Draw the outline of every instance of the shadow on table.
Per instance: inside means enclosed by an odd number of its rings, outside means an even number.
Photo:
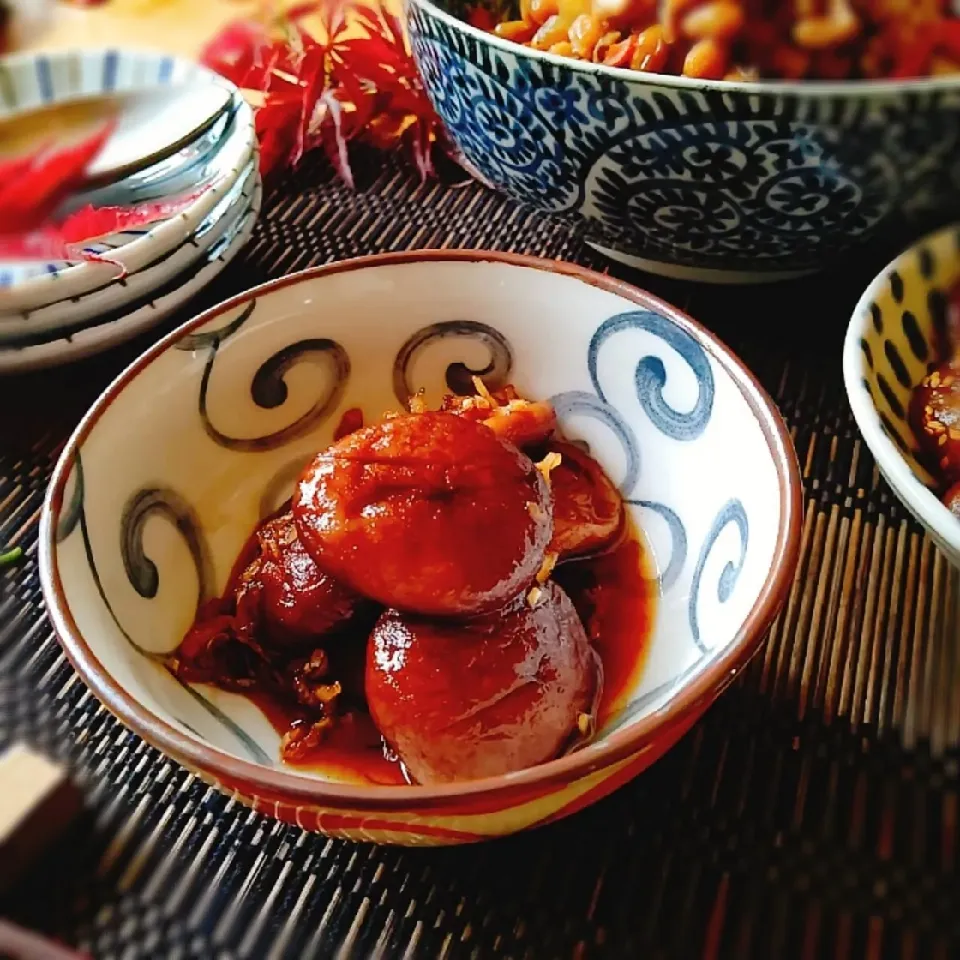
[[[474,847],[404,850],[333,841],[300,832],[238,808],[170,764],[161,792],[186,806],[179,822],[160,795],[160,783],[129,786],[140,798],[141,820],[132,829],[100,826],[21,894],[16,917],[26,923],[65,910],[63,928],[81,930],[94,943],[102,917],[105,930],[127,916],[219,948],[265,957],[267,944],[291,930],[283,956],[569,957],[569,944],[577,943],[579,956],[789,958],[863,955],[878,926],[888,939],[913,938],[917,956],[930,956],[936,939],[959,947],[957,869],[960,859],[952,824],[957,809],[957,762],[954,756],[934,760],[922,746],[908,753],[891,740],[870,740],[841,721],[826,726],[823,716],[797,721],[792,707],[735,685],[680,744],[634,783],[572,818],[539,830]],[[143,756],[137,768],[153,767],[153,752],[130,734],[111,735],[112,749]],[[269,912],[259,918],[243,911],[248,895],[268,896]],[[123,848],[106,839],[126,834]]]
[[[465,943],[522,952],[523,943],[542,945],[544,957],[577,940],[587,953],[653,957],[820,957],[847,941],[850,956],[867,955],[866,942],[885,927],[888,944],[901,932],[914,938],[918,956],[929,956],[936,936],[958,948],[957,874],[960,858],[954,824],[958,792],[956,757],[933,759],[923,745],[908,754],[891,741],[870,741],[841,722],[828,726],[816,715],[798,724],[784,708],[740,687],[729,692],[675,750],[626,788],[582,814],[553,826],[472,850],[412,851],[393,856],[413,877],[421,870],[444,912],[470,906],[472,933]],[[489,929],[477,928],[478,898],[486,904]],[[820,904],[804,915],[804,900]]]
[[[101,846],[97,840],[93,815],[86,811],[58,841],[55,846],[37,861],[26,874],[19,877],[16,886],[0,899],[0,916],[5,916],[27,929],[48,930],[51,918],[86,909],[85,894],[102,853]]]

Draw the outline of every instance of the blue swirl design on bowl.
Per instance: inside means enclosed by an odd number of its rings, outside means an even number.
[[[638,443],[632,429],[616,408],[601,397],[585,391],[571,391],[552,396],[550,400],[560,422],[575,414],[583,414],[603,423],[615,434],[623,449],[626,462],[625,476],[619,487],[621,494],[625,496],[634,489],[639,478],[641,469],[641,457]]]
[[[694,268],[735,269],[753,273],[816,270],[862,240],[903,229],[904,219],[942,223],[960,208],[955,187],[960,181],[960,94],[944,89],[898,91],[880,96],[708,89],[659,83],[649,75],[627,80],[611,72],[543,58],[519,46],[503,47],[442,18],[427,0],[409,0],[408,21],[413,50],[429,96],[463,157],[490,183],[519,200],[586,220],[588,238],[615,251]]]
[[[666,593],[678,579],[686,560],[688,549],[686,530],[678,514],[664,504],[653,501],[643,500],[626,500],[627,504],[654,512],[664,520],[670,533],[671,541],[671,547],[670,558],[665,568],[660,572],[659,579],[661,590]]]
[[[698,399],[690,413],[679,413],[663,400],[663,390],[667,377],[663,362],[659,357],[647,356],[639,360],[635,373],[636,392],[642,408],[660,432],[675,440],[693,440],[703,432],[711,416],[715,389],[713,375],[706,353],[696,340],[670,320],[649,310],[640,310],[620,314],[605,321],[592,336],[588,351],[588,366],[592,383],[598,396],[606,402],[597,374],[600,349],[607,340],[618,332],[630,329],[649,332],[663,341],[679,354],[695,375],[698,386]]]
[[[185,540],[195,562],[198,584],[198,605],[210,595],[209,555],[199,520],[184,499],[172,491],[159,488],[135,492],[124,509],[121,526],[120,549],[124,567],[131,585],[140,596],[150,599],[156,596],[159,585],[159,575],[155,563],[145,554],[142,541],[143,527],[148,515],[157,514],[169,521]],[[94,584],[103,604],[120,633],[133,650],[155,664],[208,713],[236,738],[255,762],[272,766],[270,756],[234,721],[193,687],[180,679],[168,663],[169,654],[151,652],[136,642],[121,622],[105,590],[94,555],[85,515],[85,484],[81,452],[77,451],[73,467],[74,488],[70,500],[61,517],[56,533],[56,544],[62,544],[79,529],[86,558]],[[186,729],[193,728],[177,718]]]
[[[702,641],[697,608],[701,590],[701,581],[705,565],[720,535],[728,525],[733,524],[738,528],[740,540],[740,556],[736,563],[730,561],[723,568],[717,587],[717,595],[720,602],[725,603],[731,595],[745,561],[749,535],[749,526],[746,511],[740,500],[732,498],[719,512],[705,540],[693,575],[689,601],[689,621],[694,641],[703,654],[708,654],[710,649]]]
[[[601,349],[616,335],[629,330],[650,334],[671,349],[691,371],[697,383],[697,399],[690,411],[679,411],[669,405],[663,396],[668,377],[667,367],[660,357],[647,354],[638,360],[633,377],[637,400],[655,428],[669,439],[684,443],[693,441],[705,432],[713,413],[715,381],[708,355],[697,339],[668,317],[642,308],[618,314],[601,323],[591,337],[586,356],[587,371],[595,393],[577,390],[564,392],[549,398],[561,423],[574,415],[584,415],[607,426],[620,442],[627,467],[619,488],[627,503],[657,513],[667,524],[672,543],[670,558],[659,580],[664,592],[677,583],[688,555],[688,535],[679,514],[667,504],[630,497],[642,474],[640,445],[632,427],[618,409],[609,402],[599,374]],[[513,367],[513,353],[507,338],[490,325],[472,321],[445,321],[423,328],[405,340],[393,362],[393,391],[404,407],[417,390],[411,379],[411,368],[417,357],[434,343],[452,338],[481,343],[491,355],[487,365],[474,369],[462,362],[448,363],[443,378],[448,389],[465,396],[474,392],[472,376],[481,377],[490,390],[504,386]],[[738,562],[725,565],[718,588],[720,602],[729,600],[745,560],[748,541],[747,513],[738,499],[722,507],[702,547],[693,580],[689,602],[690,624],[695,643],[705,656],[709,651],[701,639],[696,610],[705,563],[724,527],[736,521],[741,535],[741,550]]]
[[[616,315],[602,322],[592,335],[587,354],[587,370],[595,392],[573,391],[554,396],[551,400],[561,421],[572,414],[585,415],[605,424],[620,441],[627,466],[620,490],[627,503],[656,512],[666,521],[672,541],[670,561],[661,576],[661,589],[665,592],[677,582],[687,557],[688,537],[685,526],[678,513],[666,504],[630,498],[640,477],[640,445],[634,431],[623,416],[609,401],[600,380],[599,363],[601,348],[617,333],[632,330],[650,334],[668,346],[693,373],[697,384],[697,398],[690,412],[677,411],[665,401],[663,393],[668,377],[668,367],[660,357],[644,354],[636,364],[633,380],[637,399],[655,429],[670,440],[687,444],[702,435],[712,418],[715,393],[715,382],[709,357],[697,339],[672,320],[649,310],[635,310]],[[725,564],[718,585],[718,598],[722,604],[730,598],[746,559],[749,531],[746,508],[736,498],[724,505],[718,513],[704,542],[693,575],[688,603],[690,627],[694,642],[705,657],[711,649],[703,643],[697,613],[704,567],[722,531],[731,523],[735,523],[740,533],[740,553],[738,561]]]
[[[638,361],[634,376],[636,394],[642,408],[658,431],[674,440],[691,441],[705,430],[711,416],[715,389],[712,370],[706,353],[695,338],[667,318],[648,310],[635,310],[616,315],[603,322],[591,337],[587,357],[588,372],[595,394],[584,391],[570,391],[553,396],[551,400],[561,420],[573,414],[583,414],[602,422],[613,431],[622,445],[627,466],[619,492],[629,498],[639,479],[641,468],[640,448],[635,435],[625,418],[608,400],[600,382],[599,363],[601,347],[616,333],[633,330],[649,333],[666,343],[689,366],[697,381],[698,397],[694,408],[686,413],[675,410],[662,397],[668,374],[660,357],[646,355]]]
[[[287,345],[265,360],[256,371],[250,387],[251,400],[261,409],[267,410],[282,407],[289,396],[284,376],[292,366],[308,356],[321,356],[329,361],[332,371],[324,391],[309,410],[288,425],[267,435],[250,438],[231,437],[218,429],[211,420],[208,407],[208,396],[211,378],[220,348],[245,325],[255,311],[257,300],[252,300],[237,317],[215,330],[185,336],[176,346],[177,350],[188,352],[206,349],[208,353],[199,388],[199,411],[206,433],[217,444],[232,450],[246,452],[261,452],[275,449],[308,432],[336,409],[346,387],[351,371],[350,360],[344,348],[334,340],[327,338],[307,338]]]

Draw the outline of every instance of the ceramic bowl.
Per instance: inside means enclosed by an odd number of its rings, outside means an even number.
[[[918,459],[918,446],[906,418],[910,395],[938,357],[936,343],[947,322],[949,288],[960,281],[960,226],[955,225],[926,237],[894,260],[868,287],[856,307],[845,338],[843,360],[844,383],[856,422],[879,468],[896,495],[923,526],[955,568],[960,568],[960,524],[936,495],[937,483]]]
[[[231,106],[206,133],[172,157],[116,183],[75,198],[75,205],[128,206],[180,196],[206,187],[182,212],[141,228],[122,231],[86,247],[93,252],[105,254],[127,267],[126,281],[135,282],[140,272],[164,262],[182,246],[236,184],[257,153],[257,144],[252,109],[232,84],[201,66],[177,58],[153,53],[107,49],[59,51],[41,54],[18,54],[0,58],[3,95],[0,99],[0,119],[44,104],[97,94],[179,84],[215,83],[232,91]],[[51,261],[23,263],[0,263],[0,324],[30,318],[31,312],[44,307],[70,305],[72,298],[98,293],[116,296],[121,285],[115,265],[108,263]]]
[[[551,821],[587,805],[636,775],[675,743],[749,661],[786,596],[798,556],[802,492],[796,458],[778,411],[744,367],[716,338],[675,309],[634,288],[574,266],[502,254],[436,251],[369,257],[296,274],[234,298],[182,327],[143,355],[99,399],[68,443],[55,471],[43,510],[40,559],[45,597],[63,646],[86,683],[132,729],[208,782],[264,813],[329,835],[400,844],[446,844],[481,840]],[[422,387],[432,402],[470,371],[554,402],[567,438],[585,442],[618,483],[650,545],[659,593],[648,636],[638,623],[636,643],[648,645],[643,669],[593,743],[575,753],[508,776],[436,787],[349,783],[279,764],[277,732],[250,701],[209,688],[181,685],[157,661],[182,638],[200,599],[220,591],[245,538],[260,518],[284,502],[310,454],[327,445],[343,410],[359,406],[372,421]]]
[[[821,269],[849,249],[871,239],[902,238],[904,229],[922,232],[949,221],[960,206],[960,79],[828,84],[706,82],[640,73],[562,58],[505,41],[463,22],[464,0],[405,0],[407,25],[425,86],[454,144],[481,178],[519,200],[582,223],[590,243],[608,256],[653,272],[703,281],[750,282],[779,279]]]

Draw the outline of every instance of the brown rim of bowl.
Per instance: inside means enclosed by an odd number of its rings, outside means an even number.
[[[57,463],[43,506],[39,537],[39,560],[41,585],[58,638],[68,658],[86,684],[116,717],[149,743],[181,762],[225,779],[267,789],[301,801],[358,810],[442,808],[466,799],[539,787],[559,787],[631,756],[658,733],[706,706],[728,684],[758,650],[791,585],[799,554],[802,507],[799,464],[784,422],[769,396],[745,366],[718,338],[676,308],[638,288],[577,265],[523,255],[477,250],[421,250],[364,256],[302,271],[264,284],[222,302],[179,327],[142,354],[111,383],[86,414],[66,444]],[[666,315],[699,341],[735,382],[760,425],[777,470],[782,508],[772,568],[751,610],[726,652],[664,707],[600,743],[522,771],[496,777],[435,786],[367,786],[323,782],[282,768],[268,768],[199,743],[140,705],[107,673],[87,644],[66,603],[56,559],[55,532],[71,464],[76,453],[100,417],[131,380],[184,335],[224,313],[270,292],[315,278],[380,266],[425,262],[495,262],[569,276]]]

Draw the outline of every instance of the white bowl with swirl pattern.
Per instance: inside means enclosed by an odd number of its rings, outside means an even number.
[[[571,813],[634,776],[676,742],[737,674],[758,648],[791,583],[799,546],[801,487],[795,455],[778,412],[744,367],[716,338],[667,304],[629,286],[571,265],[494,253],[429,251],[366,258],[301,273],[243,294],[190,322],[150,349],[105,392],[70,440],[55,471],[43,512],[41,544],[42,586],[61,641],[84,680],[113,712],[138,733],[202,777],[268,814],[329,834],[404,844],[465,842],[512,832]],[[237,695],[180,684],[161,664],[190,624],[199,602],[221,590],[241,546],[256,522],[290,495],[295,476],[312,453],[328,444],[342,411],[358,406],[373,420],[422,387],[434,402],[451,385],[468,383],[472,370],[493,386],[510,380],[527,396],[552,399],[567,438],[584,442],[617,482],[653,553],[659,594],[644,670],[596,740],[577,752],[509,776],[436,787],[358,785],[283,766],[277,759],[279,736],[255,706]]]

